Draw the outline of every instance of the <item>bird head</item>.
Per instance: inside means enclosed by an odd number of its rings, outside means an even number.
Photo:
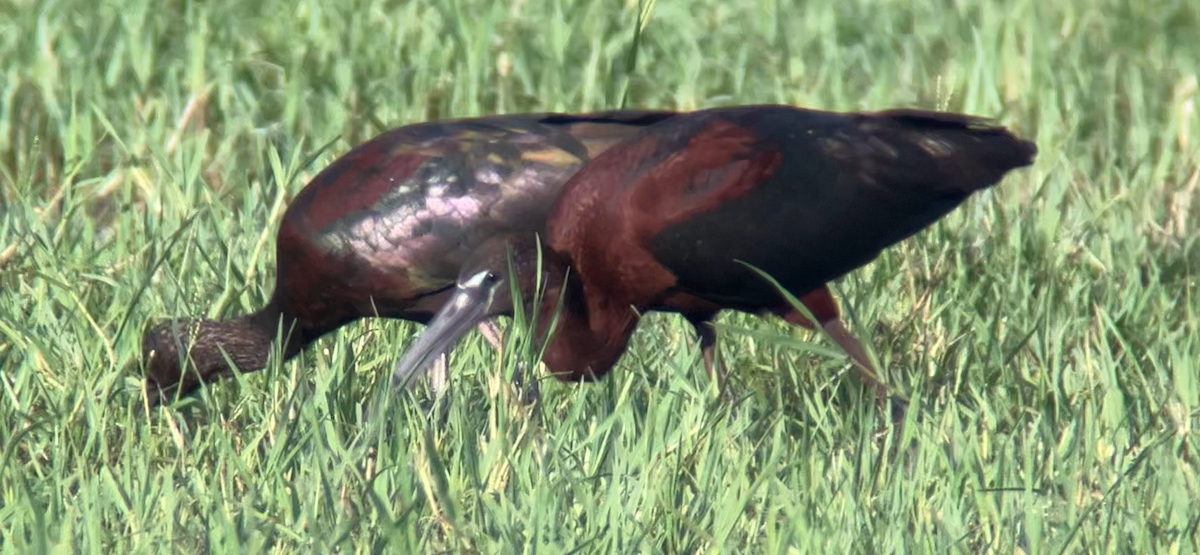
[[[567,264],[548,250],[532,233],[527,235],[507,235],[489,241],[473,253],[461,270],[453,293],[432,319],[417,341],[398,361],[393,376],[393,386],[403,387],[417,374],[427,371],[434,360],[451,349],[459,340],[480,323],[502,315],[512,315],[516,305],[516,293],[524,307],[539,306],[543,309],[554,304],[568,274]]]

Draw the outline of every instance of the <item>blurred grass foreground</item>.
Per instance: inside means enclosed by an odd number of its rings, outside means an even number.
[[[0,517],[0,553],[1166,553],[1200,553],[1198,255],[1200,3],[1181,0],[658,1],[543,0],[165,1],[2,0],[0,4]],[[526,409],[502,376],[512,368],[475,333],[452,356],[453,398],[445,418],[427,415],[423,388],[394,402],[387,430],[369,434],[360,415],[385,388],[391,365],[421,327],[405,322],[363,321],[326,338],[293,362],[222,382],[173,407],[147,409],[139,388],[139,336],[146,321],[166,316],[231,317],[261,306],[274,285],[274,234],[289,199],[338,154],[388,128],[431,119],[532,111],[588,111],[621,107],[682,109],[782,102],[822,109],[934,108],[994,117],[1040,145],[1037,163],[835,285],[855,331],[873,343],[892,383],[914,399],[903,434],[888,434],[846,361],[822,338],[769,319],[723,315],[720,343],[740,404],[717,400],[689,325],[676,315],[653,315],[644,322],[629,353],[604,383],[581,387],[543,381],[541,403]]]

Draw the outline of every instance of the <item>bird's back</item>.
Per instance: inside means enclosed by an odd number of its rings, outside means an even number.
[[[777,152],[776,166],[746,194],[661,231],[650,240],[650,248],[660,262],[677,276],[680,290],[704,293],[714,300],[760,307],[778,301],[778,295],[762,279],[736,267],[734,259],[749,263],[769,273],[792,292],[803,293],[872,261],[883,250],[934,224],[976,192],[996,185],[1009,171],[1032,163],[1037,147],[1002,128],[985,124],[982,120],[955,114],[907,111],[841,115],[787,110],[744,111],[729,118],[760,137],[754,152]]]
[[[328,307],[341,304],[351,313],[379,310],[382,315],[415,316],[404,312],[414,300],[452,285],[464,260],[481,241],[504,231],[541,230],[550,206],[563,184],[586,160],[648,124],[671,117],[671,112],[628,111],[593,114],[542,114],[499,116],[418,124],[394,129],[354,148],[324,169],[298,194],[284,216],[277,242],[280,295],[295,299],[294,311],[311,313],[313,319],[329,317],[334,311]]]
[[[1008,171],[1031,163],[1037,147],[981,120],[956,114],[902,110],[874,113],[834,113],[779,106],[748,106],[697,111],[658,123],[602,154],[571,178],[558,201],[547,234],[555,249],[572,253],[584,279],[618,284],[617,288],[639,288],[638,277],[626,274],[646,272],[651,260],[674,277],[673,289],[739,308],[771,306],[780,302],[775,290],[741,263],[749,263],[771,274],[792,291],[802,293],[869,262],[884,249],[937,221],[976,191],[995,185]],[[655,287],[668,281],[659,272]]]

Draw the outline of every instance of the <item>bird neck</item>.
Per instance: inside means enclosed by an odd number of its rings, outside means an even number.
[[[627,348],[629,340],[637,324],[637,317],[632,310],[618,311],[609,311],[603,314],[593,314],[592,319],[580,303],[567,303],[560,314],[558,326],[545,351],[543,361],[555,377],[566,382],[590,382],[598,380],[608,374]]]
[[[204,321],[199,323],[191,350],[191,355],[200,373],[207,380],[211,376],[226,374],[231,371],[230,362],[242,373],[256,372],[266,367],[269,355],[279,336],[288,339],[281,350],[283,361],[291,359],[304,349],[312,341],[296,319],[282,312],[274,300],[260,310],[244,316],[224,321]]]

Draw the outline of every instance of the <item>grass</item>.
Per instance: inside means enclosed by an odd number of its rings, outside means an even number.
[[[1199,553],[1200,389],[1198,187],[1200,129],[1195,104],[1200,53],[1200,6],[1183,0],[658,1],[284,1],[2,0],[0,18],[0,430],[0,553],[296,552],[669,553]],[[420,326],[397,322],[364,321],[325,339],[296,361],[225,382],[176,407],[147,410],[138,389],[139,335],[146,320],[169,315],[235,316],[263,304],[274,283],[274,233],[287,201],[339,153],[389,127],[435,118],[543,110],[585,111],[617,107],[684,108],[774,101],[828,109],[937,108],[997,117],[1040,145],[1038,162],[835,285],[858,333],[872,341],[894,384],[914,399],[903,435],[884,433],[864,390],[822,338],[769,320],[724,315],[720,344],[742,402],[730,408],[716,400],[689,326],[676,316],[649,316],[611,379],[587,388],[543,382],[541,404],[525,409],[500,377],[520,356],[498,359],[475,334],[455,352],[453,400],[443,422],[425,415],[423,394],[394,398],[385,429],[364,427],[362,412],[387,392],[390,366]],[[633,56],[638,13],[648,14]]]

